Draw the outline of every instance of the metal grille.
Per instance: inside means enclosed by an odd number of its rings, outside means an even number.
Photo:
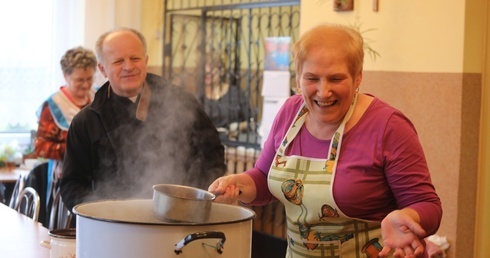
[[[204,107],[210,106],[213,100],[209,100],[210,92],[222,92],[219,88],[226,84],[229,89],[236,88],[229,94],[234,94],[227,103],[222,103],[226,108],[206,110],[209,115],[225,122],[221,124],[215,123],[223,134],[222,140],[226,146],[251,148],[260,149],[260,137],[258,130],[260,125],[263,100],[261,94],[265,54],[264,42],[267,37],[290,37],[292,43],[297,39],[299,32],[299,0],[292,1],[226,0],[166,0],[164,8],[164,42],[162,74],[176,85],[184,87],[195,95]],[[205,87],[206,71],[215,69],[219,72],[211,75],[211,80],[215,78],[220,82],[211,89]],[[294,87],[294,70],[290,62],[290,85]],[[243,122],[240,130],[233,131],[232,122]],[[239,101],[249,104],[247,108],[238,110]],[[206,55],[218,57],[219,61],[206,61]]]
[[[284,205],[280,202],[277,201],[263,206],[258,206],[250,207],[254,210],[256,214],[253,225],[254,230],[283,239],[286,239],[287,235],[287,226]],[[251,148],[246,149],[245,147],[241,146],[236,148],[232,147],[228,147],[225,154],[226,156],[228,170],[227,174],[239,173],[245,170],[251,169],[254,165],[256,159],[258,158],[259,154],[255,149]]]

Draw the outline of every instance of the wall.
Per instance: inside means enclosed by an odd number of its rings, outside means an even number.
[[[163,57],[163,7],[164,5],[162,0],[142,0],[142,7],[143,18],[141,22],[142,26],[142,32],[145,36],[147,40],[148,49],[149,57],[149,66],[157,70],[161,68]],[[162,71],[158,71],[159,75]]]
[[[379,12],[373,12],[371,7],[372,1],[355,1],[353,12],[333,12],[332,0],[322,0],[318,1],[302,1],[302,13],[309,13],[301,16],[301,32],[320,22],[336,22],[351,25],[357,22],[362,24],[360,30],[375,29],[362,35],[373,41],[370,45],[381,53],[381,58],[374,60],[366,59],[365,69],[381,71],[412,71],[435,72],[460,72],[462,68],[462,61],[464,48],[464,0],[453,1],[449,4],[445,0],[425,1],[413,1],[407,0],[387,1],[379,0]]]
[[[477,216],[476,224],[475,257],[490,257],[490,245],[488,245],[488,239],[490,239],[490,220],[487,215],[490,214],[490,186],[490,177],[488,173],[490,169],[490,125],[487,118],[490,117],[490,36],[490,31],[487,29],[484,34],[485,38],[485,54],[481,56],[484,58],[483,72],[482,103],[481,125],[480,150],[480,162],[478,182],[477,203],[477,208],[476,212]],[[487,0],[486,7],[481,9],[486,10],[486,21],[482,22],[490,29],[490,4]]]
[[[83,45],[95,51],[95,44],[98,37],[105,32],[117,27],[128,27],[140,30],[141,28],[142,13],[141,8],[141,0],[85,0],[81,1],[77,1],[80,9],[77,11],[82,13],[83,24],[82,29],[84,32]],[[95,85],[102,85],[106,80],[97,68],[94,81]]]
[[[479,138],[480,108],[484,38],[484,33],[488,27],[484,22],[486,1],[446,1],[442,0],[428,1],[415,1],[409,0],[387,1],[379,0],[379,12],[372,12],[372,1],[355,1],[353,12],[333,12],[332,0],[322,1],[302,1],[301,12],[309,15],[301,15],[301,32],[320,22],[336,22],[350,25],[361,24],[361,30],[375,29],[363,34],[370,42],[370,46],[381,54],[376,60],[367,57],[365,63],[364,80],[360,91],[369,92],[385,100],[405,113],[416,126],[426,154],[434,184],[442,200],[444,212],[439,235],[447,236],[451,244],[447,257],[458,257],[471,256],[473,249],[475,221]]]
[[[128,27],[140,30],[142,17],[141,6],[141,0],[84,0],[85,4],[85,25],[84,29],[85,41],[85,45],[95,50],[95,43],[100,34],[117,27]]]

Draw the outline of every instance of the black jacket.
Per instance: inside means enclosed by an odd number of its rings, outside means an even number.
[[[61,195],[66,206],[71,210],[75,205],[85,201],[113,198],[151,198],[154,184],[165,183],[182,184],[206,189],[218,177],[225,173],[224,152],[217,130],[194,97],[183,89],[172,85],[159,76],[147,74],[146,84],[151,90],[151,98],[147,120],[143,121],[136,119],[135,112],[139,99],[134,103],[128,99],[115,95],[111,89],[108,97],[109,83],[104,84],[97,92],[93,103],[83,109],[73,118],[68,133],[61,185]]]

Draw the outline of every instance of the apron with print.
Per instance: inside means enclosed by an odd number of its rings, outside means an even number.
[[[361,220],[350,218],[343,214],[337,206],[332,195],[332,187],[335,176],[335,170],[340,149],[343,132],[346,123],[352,114],[356,99],[355,97],[353,103],[342,123],[330,142],[329,155],[326,159],[309,158],[295,155],[291,156],[284,156],[285,150],[297,134],[304,123],[306,115],[309,111],[304,104],[299,110],[296,118],[286,134],[271,166],[268,178],[269,189],[285,206],[287,222],[287,238],[288,246],[286,258],[306,257],[340,257],[344,258],[359,257],[368,258],[377,257],[382,248],[381,243],[380,223]]]

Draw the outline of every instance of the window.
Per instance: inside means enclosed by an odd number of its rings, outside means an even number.
[[[0,95],[0,132],[26,132],[37,129],[37,118],[35,113],[45,98],[55,91],[53,76],[58,76],[58,73],[53,73],[54,68],[59,70],[59,65],[52,56],[52,45],[53,33],[52,18],[53,2],[49,0],[24,0],[20,1],[0,1],[0,24],[2,24],[2,38],[0,50],[0,87],[3,91]]]

